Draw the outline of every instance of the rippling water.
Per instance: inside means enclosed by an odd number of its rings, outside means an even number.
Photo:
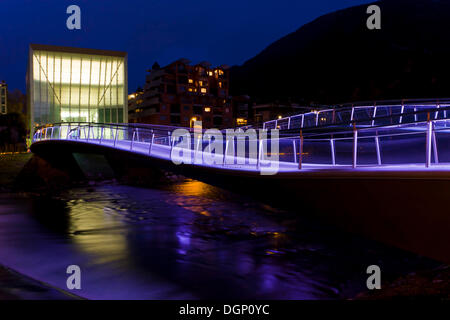
[[[87,298],[100,299],[198,299],[202,298],[305,299],[334,299],[349,298],[365,289],[367,265],[380,264],[384,281],[432,265],[431,261],[352,235],[346,234],[311,221],[301,214],[278,210],[247,198],[197,181],[188,180],[157,189],[147,189],[117,185],[107,185],[73,189],[50,197],[0,197],[0,263],[36,279],[66,290],[66,268],[70,265],[79,265],[82,271],[82,289],[71,292]]]

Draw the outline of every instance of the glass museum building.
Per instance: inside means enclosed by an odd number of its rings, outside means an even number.
[[[30,45],[27,78],[27,89],[31,134],[32,135],[36,127],[52,123],[67,122],[128,123],[127,100],[127,54],[123,52],[32,44]]]

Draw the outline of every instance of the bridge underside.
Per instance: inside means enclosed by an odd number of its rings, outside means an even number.
[[[288,209],[298,214],[311,215],[326,223],[338,226],[347,231],[360,234],[426,256],[450,263],[450,251],[447,246],[450,241],[450,218],[447,207],[448,193],[450,189],[450,172],[437,166],[432,169],[419,166],[400,171],[391,167],[379,168],[335,169],[315,171],[311,170],[280,172],[275,175],[262,175],[257,171],[242,171],[192,165],[175,165],[169,160],[100,145],[67,140],[46,140],[33,143],[31,148],[32,152],[47,160],[51,165],[69,171],[73,177],[80,178],[85,174],[80,166],[79,155],[85,155],[84,160],[93,162],[97,165],[104,160],[118,178],[135,169],[139,176],[140,170],[149,170],[151,174],[145,176],[150,179],[159,177],[161,169],[252,196],[267,203]]]

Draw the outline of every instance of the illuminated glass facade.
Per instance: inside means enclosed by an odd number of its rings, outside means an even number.
[[[122,52],[62,47],[43,45],[30,45],[27,81],[30,117],[30,128],[51,123],[64,122],[127,123],[127,54]]]

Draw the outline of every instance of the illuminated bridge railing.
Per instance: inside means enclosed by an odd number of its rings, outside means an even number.
[[[432,116],[435,119],[443,119],[447,118],[447,109],[450,105],[450,100],[445,99],[440,101],[420,100],[407,100],[391,102],[387,101],[374,103],[370,105],[366,103],[351,105],[346,105],[333,108],[295,115],[279,119],[268,121],[262,124],[264,129],[275,129],[286,130],[306,128],[311,128],[325,125],[350,124],[355,121],[358,125],[373,126],[399,124],[403,124],[420,121],[420,111],[431,109],[436,110]]]
[[[189,131],[191,143],[192,159],[213,154],[224,160],[214,164],[198,164],[238,170],[258,170],[269,161],[276,161],[280,171],[292,172],[302,170],[349,170],[359,169],[414,170],[414,168],[434,167],[444,170],[450,170],[450,118],[450,106],[424,109],[409,114],[403,113],[402,117],[409,117],[408,121],[396,122],[398,114],[377,118],[389,124],[377,124],[374,118],[368,118],[369,125],[357,124],[357,121],[350,122],[350,126],[340,127],[324,125],[312,128],[303,128],[295,134],[280,131],[281,135],[276,139],[272,139],[270,134],[263,140],[263,132],[272,132],[267,129],[258,131],[252,128],[231,139],[224,137],[222,151],[211,149],[211,140],[205,137],[197,140],[192,129],[184,128]],[[39,128],[32,139],[34,143],[46,140],[63,140],[100,145],[164,159],[171,160],[171,151],[182,142],[179,137],[175,139],[172,134],[177,127],[151,126],[127,124],[61,123]],[[239,142],[244,144],[244,153],[238,153]],[[278,160],[272,160],[274,155],[278,155]],[[273,147],[278,144],[278,153]]]

